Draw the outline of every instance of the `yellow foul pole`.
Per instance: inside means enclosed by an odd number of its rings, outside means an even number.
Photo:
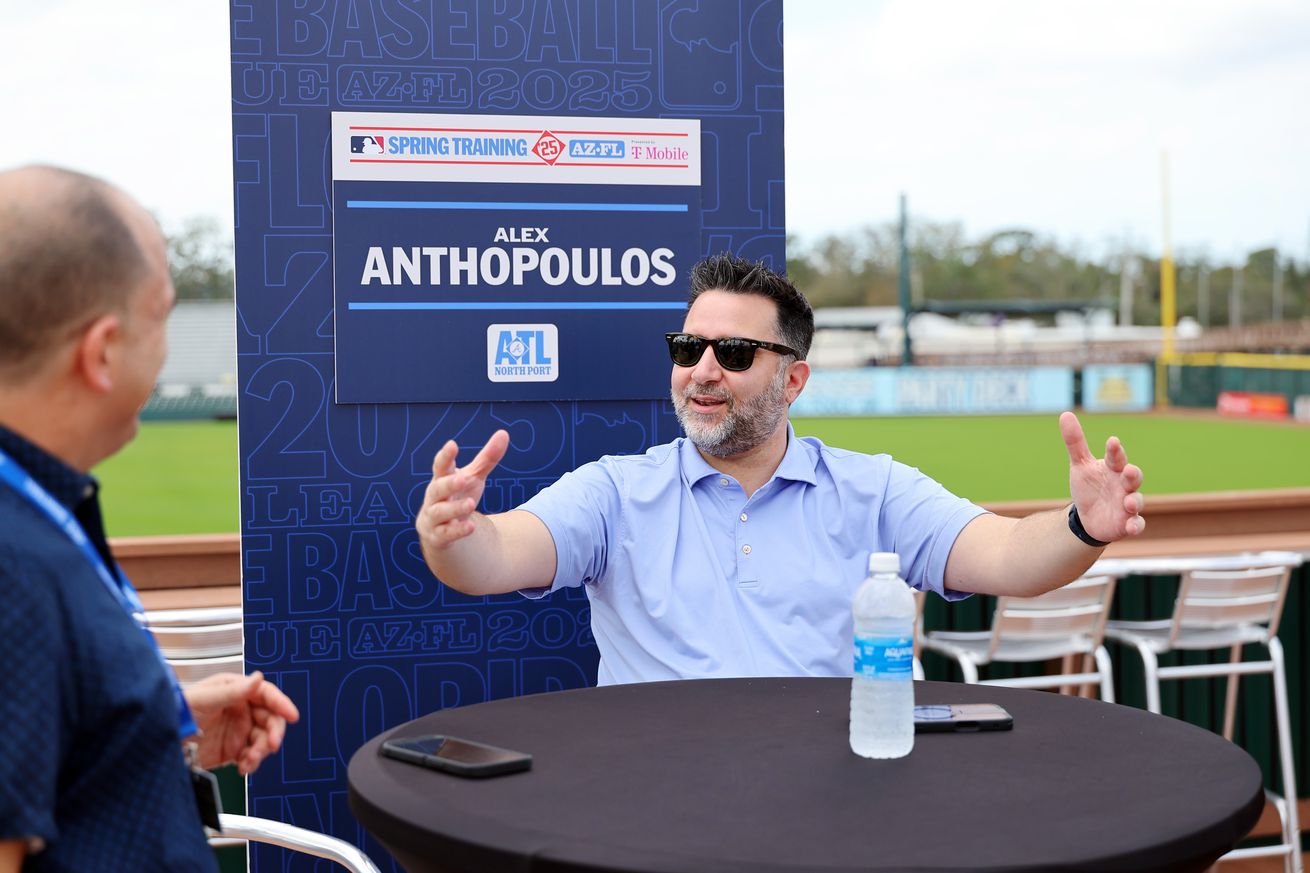
[[[1164,151],[1161,156],[1162,184],[1162,213],[1163,223],[1161,269],[1161,319],[1163,347],[1156,369],[1156,406],[1162,408],[1168,406],[1167,367],[1172,362],[1174,355],[1174,328],[1176,320],[1176,300],[1175,271],[1170,240],[1168,152]]]

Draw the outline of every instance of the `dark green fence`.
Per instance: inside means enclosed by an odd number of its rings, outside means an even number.
[[[1167,366],[1168,399],[1171,405],[1214,409],[1219,395],[1222,391],[1235,391],[1283,394],[1287,398],[1288,408],[1292,410],[1297,396],[1310,396],[1310,369],[1282,369],[1210,365],[1197,365],[1181,364]]]
[[[142,420],[204,420],[220,418],[235,418],[237,410],[236,394],[208,394],[198,389],[184,394],[161,395],[157,392],[150,397],[141,414]]]
[[[229,765],[215,771],[219,779],[223,813],[245,815],[245,780],[238,772],[235,766]],[[226,846],[215,851],[221,873],[244,873],[247,869],[247,855],[246,846]]]

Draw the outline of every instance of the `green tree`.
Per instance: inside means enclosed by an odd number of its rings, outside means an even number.
[[[234,294],[235,279],[234,260],[234,246],[231,233],[212,217],[198,216],[185,220],[176,232],[166,233],[172,276],[179,300],[193,300],[231,299]]]
[[[1019,299],[1043,301],[1100,300],[1117,313],[1121,274],[1126,262],[1134,262],[1141,268],[1135,275],[1132,316],[1135,324],[1159,323],[1161,283],[1159,257],[1127,242],[1107,262],[1098,262],[1057,241],[1023,228],[1004,229],[969,242],[958,223],[913,222],[910,243],[912,266],[924,299],[952,301]],[[788,240],[789,272],[815,306],[896,305],[899,268],[899,232],[893,222],[824,237],[811,244],[793,237]],[[1229,264],[1219,263],[1203,250],[1180,251],[1176,259],[1177,316],[1200,317],[1201,276],[1207,276],[1209,325],[1220,326],[1228,324],[1229,296],[1235,270],[1240,270],[1242,322],[1269,321],[1271,314],[1276,255],[1282,270],[1283,319],[1293,320],[1310,316],[1310,265],[1268,248],[1249,253]]]

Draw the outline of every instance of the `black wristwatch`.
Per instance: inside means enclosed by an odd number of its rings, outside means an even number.
[[[1107,542],[1098,540],[1090,535],[1083,526],[1077,510],[1076,504],[1071,504],[1068,514],[1068,525],[1071,532],[1080,540],[1089,546],[1096,548],[1104,548],[1110,544]]]

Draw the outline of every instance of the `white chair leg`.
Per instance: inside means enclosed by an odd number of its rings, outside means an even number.
[[[1107,651],[1103,645],[1097,647],[1093,653],[1098,671],[1101,677],[1100,688],[1101,701],[1108,703],[1114,703],[1115,699],[1113,687],[1113,678],[1112,663]]]
[[[1291,873],[1303,873],[1303,864],[1300,843],[1300,833],[1298,809],[1298,797],[1295,779],[1295,768],[1292,752],[1291,726],[1282,646],[1276,636],[1268,640],[1267,647],[1274,666],[1273,683],[1283,794],[1286,801],[1285,839],[1293,848],[1288,860]]]
[[[979,679],[978,672],[976,665],[965,656],[961,655],[956,658],[957,662],[961,668],[964,683],[969,684],[978,684]]]
[[[1240,678],[1238,674],[1230,674],[1227,678],[1224,721],[1222,736],[1231,742],[1233,738],[1236,705],[1238,693],[1238,684]],[[1242,646],[1240,643],[1232,646],[1230,652],[1230,663],[1239,663],[1242,658]]]
[[[1160,698],[1160,691],[1158,665],[1158,660],[1155,654],[1145,642],[1137,642],[1136,648],[1143,662],[1147,710],[1157,714],[1162,713]]]

